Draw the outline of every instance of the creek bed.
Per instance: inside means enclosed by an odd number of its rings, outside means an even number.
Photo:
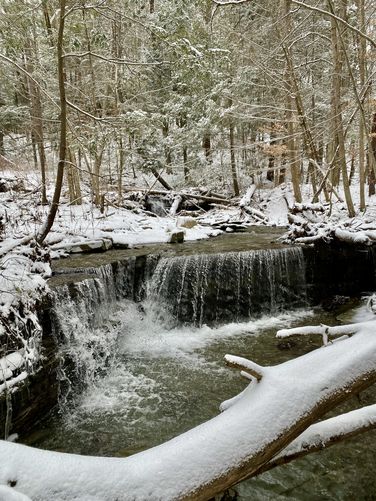
[[[216,415],[221,402],[240,392],[246,384],[237,371],[224,367],[223,356],[230,353],[248,357],[262,365],[273,365],[303,354],[319,346],[314,339],[276,340],[275,331],[283,327],[323,323],[332,324],[339,323],[335,313],[325,313],[320,309],[302,309],[268,315],[248,322],[227,324],[215,327],[175,327],[166,329],[161,322],[157,322],[153,305],[146,301],[142,305],[124,300],[119,303],[106,332],[112,332],[111,355],[105,364],[99,364],[85,374],[87,387],[63,404],[59,411],[22,440],[26,444],[52,450],[83,454],[125,457],[163,442]],[[271,500],[278,499],[301,500],[360,500],[373,499],[376,492],[376,479],[374,472],[376,433],[370,432],[364,435],[274,470],[241,484],[236,488],[241,500]],[[375,402],[375,391],[370,390],[361,396],[361,405],[355,397],[341,407],[342,411]],[[70,348],[71,352],[82,350],[78,355],[82,358],[91,356],[95,333],[86,332],[87,342]],[[363,304],[355,310],[355,320],[361,320],[367,315]],[[354,312],[347,312],[346,322],[353,318]]]

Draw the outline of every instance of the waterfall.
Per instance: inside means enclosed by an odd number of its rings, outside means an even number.
[[[148,320],[171,328],[181,322],[198,326],[205,323],[218,324],[228,321],[239,321],[264,314],[281,312],[285,309],[304,305],[306,301],[305,268],[303,254],[301,248],[285,248],[283,249],[194,255],[162,258],[154,255],[145,257],[142,262],[131,259],[105,264],[97,268],[77,270],[88,277],[55,287],[52,320],[54,336],[59,347],[62,364],[60,380],[63,394],[69,392],[71,386],[85,386],[106,370],[116,355],[119,330],[124,323],[132,325],[132,318],[126,318],[130,309],[123,300],[139,301],[145,299],[138,307],[141,315],[147,315]]]
[[[54,289],[53,307],[51,312],[53,333],[59,347],[59,354],[62,360],[60,379],[62,395],[68,395],[72,386],[84,387],[89,383],[99,374],[106,371],[115,353],[115,348],[118,332],[117,312],[119,308],[118,301],[125,298],[133,299],[135,292],[135,268],[136,262],[135,257],[121,261],[117,261],[94,268],[76,269],[76,273],[83,273],[87,278],[60,285]]]
[[[148,284],[147,293],[149,301],[154,305],[154,309],[167,310],[171,316],[179,321],[201,325],[207,322],[218,323],[230,320],[239,320],[264,313],[272,313],[295,307],[304,305],[306,301],[305,265],[302,249],[298,247],[217,254],[204,254],[160,259]]]
[[[60,376],[61,395],[66,397],[72,386],[84,388],[99,373],[106,370],[114,351],[117,335],[116,322],[112,320],[112,315],[115,311],[116,297],[114,289],[108,288],[108,283],[100,278],[89,278],[84,280],[58,287],[54,292],[54,305],[51,312],[53,333],[59,347],[59,355],[61,359]]]

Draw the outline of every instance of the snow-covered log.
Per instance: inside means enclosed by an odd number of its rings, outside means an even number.
[[[300,213],[306,211],[322,212],[322,213],[326,211],[321,203],[295,203],[291,209],[290,210],[293,214]]]
[[[347,439],[354,437],[365,432],[376,428],[376,404],[373,404],[320,422],[312,425],[270,461],[263,466],[260,470],[255,473],[257,475],[273,468],[290,462],[311,453],[320,451]]]
[[[300,237],[294,239],[295,242],[301,244],[311,244],[316,242],[320,240],[324,240],[325,241],[329,239],[330,239],[328,231],[327,232],[325,228],[323,229],[319,229],[316,234],[310,236]]]
[[[247,190],[245,194],[241,199],[239,203],[239,207],[244,208],[242,207],[249,206],[251,202],[251,200],[256,190],[256,186],[257,185],[253,184]]]
[[[203,195],[184,192],[176,193],[180,195],[185,199],[201,200],[209,202],[222,204],[229,205],[233,204],[233,201],[225,198],[224,197]],[[163,196],[167,195],[171,195],[171,191],[156,190],[152,190],[143,188],[129,187],[124,187],[123,190],[125,192],[135,192],[144,193],[152,195],[159,195]]]
[[[299,225],[303,227],[307,227],[309,224],[309,222],[303,217],[299,215],[291,214],[293,213],[288,213],[288,222],[291,224]]]
[[[258,383],[252,382],[224,412],[205,423],[161,445],[127,458],[108,458],[88,457],[38,450],[14,443],[0,442],[0,486],[15,482],[17,490],[33,499],[45,500],[56,499],[71,500],[75,499],[108,500],[205,500],[254,474],[310,426],[336,405],[353,394],[358,393],[376,381],[376,323],[371,322],[352,327],[356,334],[343,341],[313,351],[303,356],[276,366],[262,368],[262,378]],[[346,333],[348,329],[340,328]]]
[[[175,216],[177,212],[183,201],[183,197],[181,195],[177,195],[174,199],[174,200],[171,206],[169,213],[170,216]]]
[[[356,232],[352,232],[338,228],[334,230],[335,237],[339,240],[344,241],[349,243],[360,244],[369,244],[370,240],[365,233],[360,231]]]
[[[268,218],[260,211],[254,208],[246,206],[245,206],[241,209],[243,210],[250,215],[255,219],[262,223],[267,224],[268,222]]]

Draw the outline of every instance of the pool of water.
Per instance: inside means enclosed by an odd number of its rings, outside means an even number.
[[[112,337],[112,356],[104,369],[88,372],[87,388],[62,404],[61,409],[21,441],[27,444],[47,449],[83,454],[124,457],[161,443],[216,415],[221,402],[240,392],[247,385],[238,372],[224,366],[223,355],[230,353],[248,357],[262,365],[273,365],[303,354],[317,347],[317,340],[300,338],[281,341],[275,338],[275,331],[281,327],[323,323],[332,324],[338,323],[337,314],[325,312],[319,309],[304,309],[267,316],[245,322],[212,327],[183,327],[168,329],[156,321],[152,305],[122,301],[111,321]],[[274,499],[319,500],[376,499],[376,480],[373,470],[376,454],[376,434],[370,432],[363,436],[273,470],[236,486],[240,499],[257,501]],[[354,320],[359,321],[373,317],[365,308],[365,302],[341,314],[346,322]],[[374,402],[375,391],[369,390],[359,399],[353,398],[341,407],[342,411]],[[86,343],[72,343],[71,351],[83,351],[93,344],[93,338],[87,338]]]

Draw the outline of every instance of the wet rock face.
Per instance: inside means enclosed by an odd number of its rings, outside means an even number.
[[[57,345],[56,341],[52,335],[52,330],[50,310],[51,304],[51,298],[46,296],[43,302],[40,306],[39,315],[39,321],[43,330],[42,345],[43,361],[34,372],[15,388],[8,392],[0,394],[0,439],[4,438],[6,432],[10,433],[22,433],[22,430],[30,429],[37,421],[41,419],[57,404],[59,387],[57,372],[59,367],[59,360],[57,357]]]
[[[373,291],[376,287],[375,274],[375,250],[371,247],[342,243],[339,246],[338,243],[326,244],[321,243],[311,248],[308,247],[303,249],[306,266],[307,294],[311,303],[316,304],[323,303],[328,303],[328,298],[335,296],[355,296],[367,292]]]
[[[165,308],[179,322],[200,325],[204,323],[219,323],[229,321],[237,321],[264,313],[272,313],[288,308],[303,306],[306,302],[305,265],[302,250],[297,247],[279,249],[239,252],[231,252],[220,254],[205,254],[161,259],[149,283],[148,297],[152,302],[160,304],[161,309]]]

